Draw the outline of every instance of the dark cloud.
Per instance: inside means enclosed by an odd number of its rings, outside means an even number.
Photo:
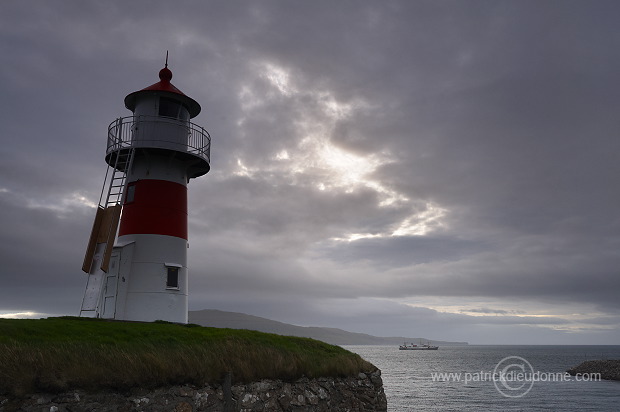
[[[407,335],[410,324],[429,337],[495,342],[604,343],[618,337],[618,266],[620,246],[618,132],[619,13],[617,2],[546,1],[442,2],[417,0],[382,3],[367,1],[156,2],[134,1],[3,2],[0,6],[0,93],[4,98],[0,171],[1,233],[0,312],[78,313],[85,281],[79,269],[103,178],[106,128],[115,118],[128,115],[122,100],[127,94],[156,82],[167,49],[175,85],[201,103],[204,112],[194,120],[212,133],[212,172],[190,184],[190,239],[191,307],[242,311],[299,324],[335,326],[377,334]]]

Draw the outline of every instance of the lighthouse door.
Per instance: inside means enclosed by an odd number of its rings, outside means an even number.
[[[102,318],[114,319],[115,313],[117,290],[117,284],[120,255],[118,252],[113,252],[110,262],[110,267],[105,279],[105,285],[103,293],[103,299]]]

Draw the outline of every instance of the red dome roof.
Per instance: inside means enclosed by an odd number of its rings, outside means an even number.
[[[159,71],[159,75],[160,81],[145,88],[130,94],[125,98],[125,105],[128,109],[133,111],[135,109],[136,101],[139,95],[145,92],[164,92],[165,94],[172,93],[176,94],[178,99],[188,108],[191,118],[192,118],[199,114],[201,110],[200,105],[194,100],[187,96],[170,82],[172,78],[172,72],[166,65],[164,68]]]
[[[160,81],[141,90],[167,91],[180,94],[185,96],[185,94],[169,82],[172,78],[172,73],[170,69],[169,70],[167,66],[160,70],[159,75]]]

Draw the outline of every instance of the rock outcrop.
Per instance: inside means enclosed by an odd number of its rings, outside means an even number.
[[[262,380],[255,383],[231,385],[225,382],[221,385],[189,386],[177,386],[152,390],[132,389],[129,393],[73,391],[59,394],[34,394],[19,399],[0,396],[0,411],[76,412],[159,411],[191,412],[198,411],[250,412],[269,411],[322,412],[387,411],[387,403],[379,370],[368,374],[360,373],[357,377],[337,378],[321,378],[313,379],[303,378],[293,382],[286,382],[278,380]]]
[[[613,380],[620,380],[620,360],[589,360],[591,361],[586,361],[575,367],[568,370],[567,372],[574,376],[581,375],[587,375],[592,376],[595,374],[600,374],[600,379]]]

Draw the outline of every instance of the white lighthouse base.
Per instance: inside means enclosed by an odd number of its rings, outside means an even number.
[[[108,273],[103,272],[97,264],[93,264],[93,270],[89,275],[80,316],[136,321],[150,321],[161,320],[179,323],[188,323],[188,280],[186,263],[187,241],[177,237],[150,234],[121,236],[112,253]],[[95,254],[94,262],[103,251],[97,250]]]

